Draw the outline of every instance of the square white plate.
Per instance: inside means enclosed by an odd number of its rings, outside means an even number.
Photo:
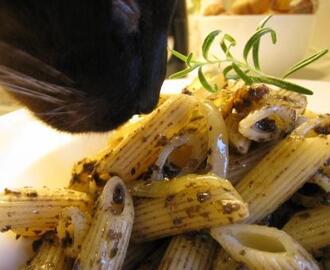
[[[85,157],[93,154],[106,146],[107,139],[109,134],[97,134],[71,135],[55,131],[37,120],[25,110],[20,110],[0,117],[0,190],[6,187],[37,186],[44,186],[57,187],[66,186],[70,178],[71,168],[75,162]],[[0,270],[12,270],[17,269],[25,263],[31,251],[31,241],[24,239],[15,240],[15,235],[11,232],[0,234]],[[316,112],[323,113],[330,113],[330,83],[317,81],[297,81],[302,85],[308,87],[314,91],[314,95],[308,97],[308,108]],[[187,84],[187,80],[165,81],[162,91],[168,93],[177,93]]]

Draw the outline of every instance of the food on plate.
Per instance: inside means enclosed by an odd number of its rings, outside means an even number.
[[[126,255],[132,229],[134,218],[134,210],[132,198],[121,179],[118,177],[112,177],[106,184],[95,206],[95,211],[91,225],[81,246],[81,251],[75,262],[75,268],[83,270],[104,269],[121,269]]]
[[[306,250],[314,254],[319,250],[329,245],[330,233],[330,206],[322,206],[306,210],[298,213],[293,216],[285,225],[282,229],[286,232],[299,242]]]
[[[319,115],[308,112],[305,94],[312,94],[311,90],[292,83],[284,78],[275,78],[263,73],[258,63],[258,49],[261,36],[270,32],[274,36],[274,31],[266,26],[267,19],[261,25],[246,46],[245,55],[253,54],[253,64],[236,61],[229,51],[235,42],[231,36],[224,34],[221,45],[226,55],[227,66],[222,66],[222,59],[214,60],[207,54],[218,32],[212,32],[203,43],[203,62],[195,60],[191,53],[187,56],[173,52],[188,65],[186,69],[174,75],[178,77],[198,69],[198,81],[194,81],[178,94],[162,96],[157,107],[151,114],[136,116],[111,135],[107,147],[98,154],[77,162],[73,169],[72,178],[68,188],[57,189],[39,188],[6,189],[0,196],[0,226],[3,231],[12,230],[19,236],[40,238],[35,244],[42,244],[25,269],[44,269],[51,265],[55,269],[190,269],[192,265],[199,269],[235,269],[321,269],[319,263],[327,264],[327,248],[330,244],[329,213],[330,114]],[[299,63],[288,71],[287,75],[316,60],[328,51],[322,51]],[[212,75],[203,70],[204,66],[220,63],[223,69]]]
[[[85,193],[64,188],[57,189],[41,188],[21,188],[19,189],[5,189],[0,195],[0,230],[3,232],[10,230],[14,230],[19,235],[27,236],[30,235],[39,235],[51,229],[55,229],[58,223],[59,215],[64,208],[72,206],[78,207],[83,211],[90,211],[92,206],[92,199]]]
[[[44,235],[42,239],[36,242],[34,246],[37,252],[35,257],[30,261],[27,264],[23,269],[24,270],[49,269],[56,270],[68,270],[72,269],[72,262],[70,259],[65,257],[64,251],[64,247],[54,233],[49,233]]]
[[[166,252],[164,255],[158,268],[159,270],[172,269],[182,269],[186,270],[193,269],[209,269],[212,265],[212,259],[214,255],[216,248],[216,242],[209,235],[205,234],[195,234],[190,235],[182,235],[173,237],[167,248]]]
[[[231,257],[240,262],[248,268],[252,270],[269,269],[320,269],[317,263],[313,258],[302,246],[286,233],[277,229],[259,225],[235,224],[237,225],[226,226],[211,230],[211,234],[231,256]]]

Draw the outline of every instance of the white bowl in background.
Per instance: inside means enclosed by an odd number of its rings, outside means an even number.
[[[307,51],[314,30],[315,22],[315,15],[306,14],[293,15],[274,15],[267,24],[277,32],[277,42],[274,46],[269,35],[263,37],[260,48],[260,59],[262,70],[268,74],[278,76],[284,73],[290,67],[304,57]],[[190,50],[196,55],[200,55],[202,42],[207,35],[214,30],[220,30],[231,35],[236,39],[237,43],[236,47],[232,48],[233,54],[241,60],[244,46],[246,42],[256,30],[257,25],[269,15],[220,15],[218,16],[193,16],[189,17],[189,38]],[[210,52],[219,56],[220,49],[216,41],[214,45]]]

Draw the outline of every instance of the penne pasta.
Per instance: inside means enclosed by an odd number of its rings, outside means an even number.
[[[178,135],[167,141],[164,141],[164,146],[155,163],[151,167],[151,174],[150,179],[159,180],[166,178],[171,178],[177,174],[181,175],[194,172],[198,169],[201,164],[207,157],[209,148],[208,135],[208,124],[205,116],[201,114],[200,109],[201,104],[198,104],[193,112],[189,122],[179,133]],[[148,175],[144,174],[141,178],[146,179]],[[174,169],[170,170],[172,166]]]
[[[132,239],[138,242],[151,240],[182,233],[242,221],[248,216],[248,210],[246,205],[243,201],[240,196],[228,181],[212,175],[200,176],[189,175],[175,180],[156,183],[148,185],[150,197],[155,196],[161,196],[151,199],[141,199],[135,203],[135,220],[132,235]]]
[[[56,228],[58,238],[59,238],[65,251],[65,255],[69,257],[76,258],[80,251],[82,243],[89,229],[91,221],[91,217],[87,214],[79,210],[79,208],[73,207],[68,207],[63,210],[60,214],[59,218],[59,222]]]
[[[134,214],[133,203],[131,197],[126,188],[122,180],[118,177],[112,177],[107,183],[97,203],[95,212],[91,226],[83,242],[80,254],[75,263],[75,267],[82,270],[91,270],[95,269],[99,270],[106,269],[121,269],[125,258],[133,223]]]
[[[158,269],[159,270],[206,270],[211,269],[213,256],[217,245],[215,241],[208,235],[204,234],[197,234],[193,235],[179,235],[172,238]]]
[[[301,127],[299,127],[293,134],[281,142],[255,167],[238,183],[236,187],[241,196],[249,205],[250,217],[244,222],[251,223],[259,221],[271,213],[289,198],[330,158],[330,135],[320,135],[309,137],[305,137],[298,135]]]
[[[45,231],[54,229],[57,225],[60,212],[65,208],[71,206],[77,207],[83,211],[87,211],[91,209],[92,202],[89,196],[84,193],[63,188],[62,189],[34,188],[23,188],[19,189],[5,189],[5,191],[0,194],[0,231],[12,230],[21,235],[38,235]]]
[[[117,175],[123,178],[127,182],[137,179],[140,175],[148,170],[150,166],[154,164],[164,146],[164,142],[174,137],[189,121],[195,108],[199,105],[195,98],[185,95],[178,95],[168,98],[159,108],[154,111],[143,120],[143,125],[135,128],[131,134],[121,141],[113,148],[109,148],[98,154],[95,158],[87,159],[78,162],[74,169],[70,187],[78,190],[89,191],[90,182],[94,180],[97,185],[102,185],[113,175]]]
[[[39,249],[31,261],[30,260],[27,264],[22,270],[61,270],[67,270],[72,269],[72,262],[65,257],[64,250],[57,238],[55,238],[53,234],[51,238],[48,234],[44,239]]]
[[[236,262],[235,260],[231,258],[229,254],[223,249],[219,247],[218,248],[215,254],[213,263],[212,268],[212,270],[249,270],[241,263]]]
[[[288,270],[319,269],[317,264],[309,253],[292,238],[283,231],[277,229],[264,226],[240,224],[242,225],[235,224],[211,230],[211,234],[229,254],[234,260],[241,262],[251,270],[269,269],[280,270],[284,269]]]
[[[330,206],[325,206],[300,212],[293,216],[289,221],[282,229],[286,232],[299,242],[304,248],[310,252],[315,252],[320,249],[330,245]]]

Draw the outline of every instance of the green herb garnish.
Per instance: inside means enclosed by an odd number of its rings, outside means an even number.
[[[265,26],[272,16],[269,16],[259,24],[255,32],[246,43],[243,52],[244,61],[240,61],[233,56],[230,51],[231,47],[236,46],[236,40],[230,35],[221,32],[223,31],[218,30],[211,32],[205,39],[202,46],[202,52],[203,60],[201,61],[195,59],[192,53],[186,56],[173,49],[172,54],[186,64],[186,68],[170,76],[171,79],[181,78],[184,77],[191,72],[197,69],[198,71],[198,77],[201,84],[205,89],[211,92],[216,92],[218,90],[216,85],[211,85],[207,79],[203,71],[203,67],[213,65],[223,68],[222,72],[227,79],[234,78],[243,80],[247,85],[251,85],[255,83],[265,83],[303,94],[310,95],[314,93],[311,90],[288,81],[284,80],[290,75],[310,64],[314,62],[329,52],[327,49],[323,50],[297,63],[288,70],[282,78],[278,78],[273,76],[268,75],[261,71],[259,57],[260,42],[262,37],[266,35],[270,35],[274,45],[277,41],[277,34],[272,28]],[[209,55],[210,48],[213,46],[215,38],[222,33],[222,36],[220,43],[220,47],[226,57],[224,59],[220,59],[214,56],[211,58]],[[253,65],[249,64],[248,57],[252,54]]]

